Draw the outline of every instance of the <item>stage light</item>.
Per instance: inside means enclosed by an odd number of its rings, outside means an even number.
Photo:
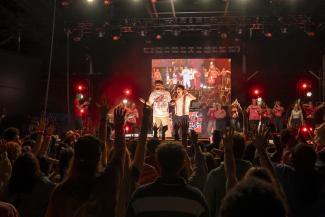
[[[227,39],[228,35],[226,32],[222,32],[220,35],[221,39]]]
[[[127,89],[124,91],[126,95],[128,95],[132,92],[128,89]]]
[[[84,90],[86,88],[82,85],[80,83],[77,87],[77,90],[80,91]]]
[[[117,41],[120,39],[120,36],[116,35],[115,34],[112,38],[112,40]]]
[[[282,34],[287,34],[288,32],[288,28],[286,27],[281,27],[280,30]]]
[[[67,8],[68,8],[70,3],[69,4],[69,0],[62,0],[61,3],[62,7]]]
[[[99,31],[98,36],[99,38],[103,38],[104,36],[104,32],[103,31]]]
[[[302,127],[301,131],[302,129],[302,132],[307,133],[308,132],[308,128],[306,127]]]
[[[127,99],[123,99],[122,103],[123,101],[123,104],[127,104],[128,102],[128,100]]]
[[[104,0],[104,4],[105,6],[109,6],[110,4],[110,0]]]
[[[307,83],[302,83],[301,86],[302,89],[307,89],[308,85]]]
[[[84,95],[82,94],[80,94],[80,99],[84,99]]]
[[[126,126],[125,129],[126,132],[128,133],[130,130],[129,126]]]
[[[87,0],[88,3],[90,3],[94,2],[94,0]]]
[[[81,108],[80,111],[81,114],[84,114],[85,113],[85,109]]]
[[[311,31],[307,31],[309,32],[306,32],[307,36],[311,37],[315,37],[316,35],[316,33]]]
[[[311,97],[312,95],[312,91],[311,93],[310,91],[306,93],[307,98],[308,97]]]
[[[156,33],[156,38],[157,40],[161,40],[162,39],[162,35],[158,33],[157,35]]]
[[[271,38],[272,36],[272,32],[264,32],[264,36],[268,38]]]
[[[259,95],[260,93],[260,91],[258,89],[254,89],[253,91],[254,95]]]

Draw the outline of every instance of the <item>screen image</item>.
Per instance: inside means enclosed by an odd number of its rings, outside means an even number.
[[[231,103],[231,59],[227,58],[211,58],[207,59],[152,59],[152,84],[154,84],[155,80],[162,80],[166,89],[171,92],[172,98],[176,93],[176,86],[181,83],[189,93],[196,96],[197,100],[195,103],[195,107],[199,107],[203,104],[210,106],[214,103],[219,103],[224,106]]]

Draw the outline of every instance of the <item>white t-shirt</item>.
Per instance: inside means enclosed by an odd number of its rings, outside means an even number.
[[[175,105],[175,115],[178,116],[189,115],[189,110],[191,101],[193,100],[191,96],[190,98],[190,95],[183,95],[183,96],[177,99],[176,98]],[[183,111],[184,96],[185,98],[185,103],[184,114]]]
[[[168,117],[169,115],[169,103],[171,100],[171,96],[169,92],[164,90],[156,90],[152,92],[149,97],[149,104],[153,105],[153,116],[156,117]]]

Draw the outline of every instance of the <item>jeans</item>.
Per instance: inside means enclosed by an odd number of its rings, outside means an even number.
[[[237,131],[241,130],[240,129],[240,122],[239,118],[231,118],[230,121],[231,128],[235,129]]]
[[[275,116],[274,119],[274,124],[276,132],[278,132],[278,133],[282,131],[283,127],[283,125],[282,118],[279,116]]]

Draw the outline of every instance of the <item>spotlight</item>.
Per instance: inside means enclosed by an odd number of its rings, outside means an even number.
[[[80,99],[83,99],[84,97],[84,95],[82,94],[80,94]]]
[[[125,126],[125,131],[128,133],[130,131],[130,127],[129,126]]]
[[[88,3],[90,3],[94,2],[94,0],[87,0]]]
[[[312,91],[311,93],[310,91],[306,93],[307,98],[308,97],[311,97],[312,95]]]
[[[281,27],[280,30],[282,34],[287,34],[288,32],[288,28],[286,27]]]
[[[307,89],[308,85],[307,83],[302,83],[301,86],[302,89]]]
[[[105,37],[104,36],[104,32],[103,31],[99,31],[98,33],[98,37],[101,38]]]
[[[272,36],[272,32],[264,32],[264,36],[268,38],[271,38]]]
[[[123,104],[127,104],[128,102],[128,100],[127,99],[123,99],[122,103],[123,101]]]
[[[146,34],[145,30],[141,30],[140,33],[141,36],[144,37],[146,36]]]
[[[103,1],[104,5],[105,6],[109,6],[110,4],[110,0],[105,0]]]
[[[126,89],[125,92],[126,95],[128,95],[132,92],[128,89]]]
[[[254,89],[253,92],[254,95],[259,95],[260,93],[261,92],[257,89]]]
[[[112,39],[115,41],[119,40],[120,38],[121,37],[117,35],[113,35]]]
[[[220,36],[222,40],[223,39],[227,39],[228,35],[226,34],[228,33],[222,32]]]
[[[158,33],[157,35],[156,33],[156,38],[157,40],[161,40],[162,39],[162,35]]]
[[[85,113],[85,109],[81,108],[83,109],[80,109],[80,113],[83,114]]]
[[[77,87],[77,90],[80,91],[84,90],[86,88],[82,85],[80,83]]]

